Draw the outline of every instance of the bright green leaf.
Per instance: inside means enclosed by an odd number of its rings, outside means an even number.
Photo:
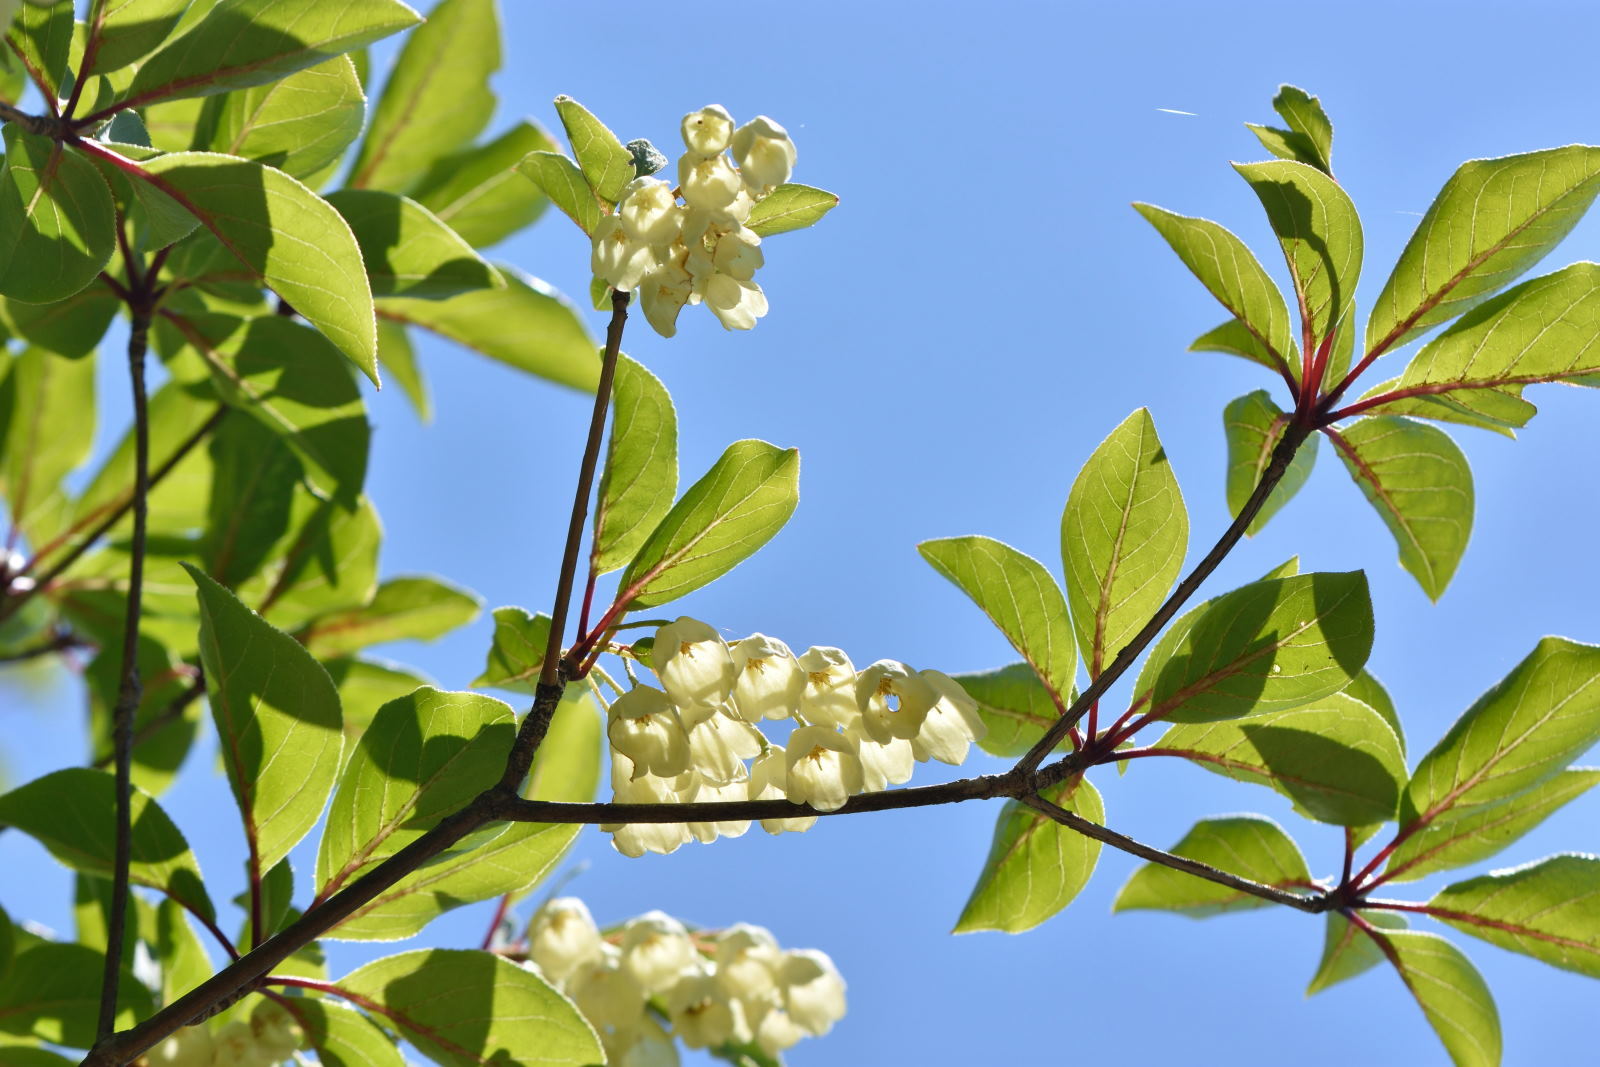
[[[377,513],[364,496],[353,510],[305,492],[296,497],[296,511],[289,525],[294,532],[279,558],[267,567],[262,576],[240,591],[241,598],[263,605],[262,614],[278,628],[292,631],[328,611],[358,606],[370,601],[376,589],[377,554],[382,532]]]
[[[542,282],[502,265],[497,265],[506,283],[503,288],[483,289],[440,301],[393,298],[381,299],[378,310],[385,319],[422,327],[498,361],[562,385],[592,392],[597,385],[600,366],[597,348],[574,305]]]
[[[986,734],[977,741],[983,750],[997,756],[1018,757],[1030,750],[1059,717],[1060,712],[1036,672],[1024,661],[990,671],[952,675],[978,706],[978,713],[986,728]],[[1067,696],[1069,702],[1076,697]]]
[[[1223,420],[1228,452],[1226,494],[1230,515],[1238,516],[1258,485],[1291,421],[1291,416],[1279,409],[1266,390],[1259,390],[1231,401],[1224,409]],[[1315,462],[1319,438],[1313,435],[1300,445],[1280,481],[1269,495],[1247,530],[1247,535],[1254,535],[1298,492],[1308,479]]]
[[[1100,842],[1073,831],[1034,808],[1009,800],[999,815],[991,848],[978,880],[953,932],[959,933],[990,930],[1018,933],[1034,928],[1067,906],[1088,882],[1099,856]],[[1095,823],[1104,822],[1104,808],[1099,794],[1088,781],[1080,778],[1050,788],[1040,794],[1046,799]]]
[[[283,857],[319,820],[341,762],[341,714],[337,691],[323,668],[290,636],[277,630],[237,600],[233,594],[196,569],[186,566],[197,585],[201,614],[201,655],[206,675],[208,696],[221,745],[225,769],[243,818],[250,855],[258,870],[266,870]]]
[[[434,162],[473,140],[494,113],[495,99],[488,86],[489,76],[501,66],[500,31],[494,0],[444,0],[430,11],[426,22],[409,35],[373,111],[372,122],[356,156],[349,183],[352,188],[407,192]]]
[[[1258,336],[1238,318],[1230,319],[1202,335],[1190,344],[1188,351],[1201,352],[1218,352],[1237,356],[1276,371],[1282,369]],[[1297,356],[1287,368],[1294,380],[1298,381],[1301,369]]]
[[[1188,520],[1182,497],[1148,410],[1141,408],[1122,423],[1099,445],[1074,482],[1060,523],[1066,592],[1078,644],[1092,680],[1156,613],[1180,571],[1187,548]]]
[[[255,419],[229,419],[213,433],[209,446],[213,475],[210,512],[201,547],[206,572],[224,586],[234,589],[260,571],[288,529],[295,493],[305,470],[288,445]]]
[[[1394,818],[1407,770],[1396,735],[1374,710],[1344,693],[1335,693],[1294,709],[1260,713],[1224,722],[1173,725],[1155,744],[1156,748],[1187,758],[1206,769],[1241,781],[1265,785],[1290,798],[1298,810],[1314,820],[1361,828]]]
[[[1429,914],[1454,928],[1505,949],[1525,954],[1552,966],[1600,978],[1600,856],[1562,854],[1510,870],[1500,871],[1445,887],[1429,903]]]
[[[760,237],[805,228],[813,225],[840,202],[837,195],[818,188],[796,183],[786,183],[778,186],[752,208],[745,225]]]
[[[535,222],[543,213],[550,200],[517,173],[517,164],[530,152],[557,148],[545,130],[524,119],[486,144],[470,147],[440,158],[422,179],[411,195],[475,248],[488,247]]]
[[[88,457],[94,436],[94,364],[92,360],[70,360],[31,347],[14,356],[0,355],[0,465],[0,497],[4,498],[7,517],[39,547],[64,526],[72,507],[62,487],[62,479]]]
[[[656,527],[624,573],[620,586],[632,609],[664,604],[716,579],[761,548],[787,521],[798,503],[799,453],[794,449],[781,449],[760,440],[744,440],[731,444],[710,470],[686,492]]]
[[[573,155],[587,183],[597,197],[611,203],[619,201],[624,187],[636,177],[632,155],[602,122],[575,100],[563,95],[556,98],[554,103],[573,149]]]
[[[399,195],[378,190],[349,190],[332,193],[326,198],[348,222],[358,242],[375,296],[441,299],[480,289],[504,287],[502,277],[452,230],[419,204]]]
[[[1402,808],[1402,828],[1417,822],[1451,821],[1470,817],[1555,777],[1575,758],[1600,741],[1600,648],[1548,636],[1505,678],[1476,701],[1421,760],[1406,791]]]
[[[309,183],[338,160],[359,133],[365,116],[365,99],[350,56],[340,55],[271,83],[229,93],[219,99],[210,137],[204,143],[184,146],[211,150],[263,163]]]
[[[406,327],[403,323],[380,317],[378,321],[378,357],[380,365],[391,381],[397,383],[411,404],[420,421],[426,424],[432,421],[432,404],[429,391]]]
[[[109,261],[115,242],[114,204],[108,186],[93,163],[62,144],[6,124],[4,131],[5,155],[0,174],[0,294],[28,303],[51,303],[70,297],[90,284]]]
[[[1327,915],[1323,955],[1306,992],[1308,997],[1340,982],[1364,973],[1384,960],[1384,954],[1371,938],[1337,911],[1329,911]],[[1385,930],[1402,930],[1408,928],[1405,920],[1397,913],[1369,909],[1362,911],[1362,917],[1370,924]]]
[[[1373,634],[1372,609],[1365,576],[1361,572],[1308,574],[1253,583],[1204,603],[1178,620],[1155,646],[1140,675],[1135,692],[1148,695],[1150,711],[1173,722],[1196,723],[1300,706],[1341,690],[1363,668],[1371,649]]]
[[[332,5],[321,0],[220,0],[197,22],[143,63],[126,91],[123,107],[180,97],[196,97],[265,84],[400,31],[421,21],[416,12],[398,0],[354,0]]]
[[[344,729],[346,738],[344,757],[346,764],[354,752],[358,742],[378,710],[384,705],[432,683],[424,676],[384,661],[343,657],[323,662],[338,690],[344,713]]]
[[[21,949],[0,984],[0,1032],[36,1038],[54,1044],[86,1049],[94,1044],[104,964],[103,953],[82,945],[38,940]],[[125,1029],[151,1012],[150,996],[146,988],[124,970],[119,986],[116,1028]]]
[[[61,97],[63,84],[69,76],[69,62],[75,30],[74,5],[57,1],[52,4],[25,3],[6,33],[8,42],[20,58],[33,79],[54,97]]]
[[[298,637],[318,659],[339,656],[377,644],[400,640],[432,640],[475,619],[481,607],[480,601],[471,593],[433,577],[418,576],[387,579],[378,587],[371,602],[362,607],[332,613],[315,619]]]
[[[1315,160],[1305,160],[1325,172],[1331,173],[1331,155],[1332,125],[1321,105],[1320,99],[1294,86],[1282,84],[1272,102],[1274,108],[1287,124],[1292,132],[1305,138],[1315,151]]]
[[[49,304],[30,304],[12,300],[5,301],[0,309],[6,327],[14,334],[53,353],[74,359],[89,354],[102,338],[121,305],[119,300],[109,288],[101,285],[90,285],[67,299]]]
[[[1373,709],[1393,730],[1399,743],[1402,756],[1406,750],[1406,740],[1401,721],[1392,699],[1377,678],[1363,669],[1342,692],[1346,695],[1360,701]]]
[[[1169,851],[1260,883],[1281,888],[1311,888],[1314,883],[1298,846],[1275,821],[1255,814],[1202,819]],[[1173,911],[1196,918],[1271,905],[1267,900],[1161,865],[1149,863],[1136,870],[1113,902],[1113,911],[1144,909]]]
[[[1471,426],[1514,438],[1516,429],[1526,424],[1538,411],[1530,402],[1502,388],[1481,389],[1461,389],[1434,394],[1424,393],[1412,396],[1393,396],[1367,410],[1394,415],[1403,415]],[[1363,402],[1394,394],[1400,386],[1401,379],[1395,378],[1371,387],[1358,398]]]
[[[284,1006],[305,1031],[307,1044],[317,1053],[319,1063],[327,1067],[405,1067],[405,1061],[394,1041],[375,1023],[365,1015],[336,1001],[303,997],[285,998]]]
[[[98,42],[89,72],[102,75],[120,69],[150,53],[165,41],[192,0],[108,0],[99,7]]]
[[[59,861],[77,871],[110,876],[114,868],[116,828],[115,817],[117,789],[114,777],[108,772],[84,768],[68,768],[48,774],[0,797],[0,823],[18,828],[43,843]],[[179,829],[151,797],[135,789],[131,809],[132,825],[130,879],[133,883],[157,889],[207,918],[215,914],[196,860]]]
[[[634,359],[620,356],[613,386],[612,428],[595,508],[591,561],[594,573],[603,574],[627,565],[672,506],[678,481],[676,416],[671,397],[658,379]]]
[[[1151,205],[1135,203],[1134,207],[1155,227],[1189,269],[1264,348],[1273,367],[1284,365],[1292,367],[1299,363],[1298,350],[1292,338],[1289,316],[1281,294],[1255,257],[1239,238],[1217,223],[1205,219],[1182,216]]]
[[[566,156],[556,152],[539,150],[528,153],[516,166],[516,170],[529,180],[560,210],[570,218],[587,235],[592,234],[599,223],[602,213],[602,208],[577,165]]]
[[[1502,1043],[1498,1012],[1486,983],[1464,954],[1451,943],[1435,935],[1421,932],[1397,930],[1380,932],[1376,935],[1389,947],[1385,953],[1416,1000],[1457,1067],[1499,1067]]]
[[[484,671],[471,683],[474,688],[492,687],[531,695],[535,693],[547,647],[551,618],[543,613],[532,615],[522,608],[508,606],[494,609],[495,631]]]
[[[1422,219],[1376,301],[1365,333],[1368,350],[1391,348],[1432,325],[1452,319],[1491,296],[1533,266],[1573,228],[1600,191],[1600,147],[1572,146],[1464,163],[1447,182]]]
[[[1472,530],[1474,496],[1470,466],[1459,448],[1442,430],[1399,416],[1370,416],[1330,435],[1351,476],[1395,538],[1400,550],[1400,561],[1433,600],[1440,598],[1459,564]]]
[[[424,948],[371,962],[339,980],[336,985],[359,1005],[380,1006],[387,1025],[443,1067],[477,1067],[489,1063],[515,1063],[532,1067],[576,1067],[603,1062],[606,1057],[593,1030],[571,1002],[535,973],[487,952]]]

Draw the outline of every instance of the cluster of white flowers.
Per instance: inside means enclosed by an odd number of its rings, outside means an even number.
[[[673,337],[679,312],[687,304],[704,303],[727,329],[750,329],[768,310],[767,298],[752,277],[764,263],[760,237],[744,225],[756,203],[789,179],[797,154],[786,129],[762,115],[735,129],[732,117],[719,105],[711,105],[684,117],[681,130],[687,150],[678,162],[678,187],[654,177],[639,177],[625,188],[615,214],[603,218],[593,233],[592,272],[616,290],[638,291],[646,318],[660,335]]]
[[[754,1044],[773,1057],[805,1037],[824,1035],[845,1012],[845,983],[829,957],[818,950],[782,950],[769,930],[740,923],[723,931],[690,933],[680,921],[657,910],[632,919],[610,936],[600,933],[582,900],[557,897],[536,913],[527,932],[530,963],[572,999],[603,1039],[609,1065],[652,1067],[678,1063],[674,1036],[693,1049]]]
[[[214,1032],[204,1025],[191,1026],[179,1030],[152,1049],[145,1061],[152,1067],[269,1067],[297,1057],[295,1052],[305,1046],[305,1031],[281,1005],[263,997],[255,1006],[248,1020],[236,1019],[225,1024]]]
[[[985,729],[974,702],[956,682],[936,670],[917,671],[897,661],[881,660],[858,672],[841,649],[815,646],[797,658],[783,642],[758,633],[729,646],[710,625],[684,616],[658,629],[649,655],[661,688],[638,684],[608,708],[614,801],[648,803],[785,799],[824,811],[836,810],[856,793],[875,791],[909,780],[915,763],[932,759],[958,766]],[[630,857],[650,851],[668,854],[692,838],[705,842],[746,833],[749,821],[605,825],[617,849]],[[791,720],[796,724],[783,746],[770,742],[755,725],[765,720]],[[816,816],[761,821],[768,833],[808,830]]]

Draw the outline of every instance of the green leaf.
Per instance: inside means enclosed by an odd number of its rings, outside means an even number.
[[[243,411],[278,436],[315,470],[314,483],[349,507],[359,498],[365,477],[371,431],[360,392],[335,346],[323,335],[278,315],[243,320],[219,314],[172,320],[183,337],[202,358],[222,399]]]
[[[1253,493],[1291,421],[1291,416],[1279,409],[1266,390],[1258,390],[1230,402],[1224,409],[1223,419],[1228,451],[1226,494],[1230,514],[1237,517]],[[1263,528],[1269,519],[1291,500],[1309,478],[1316,459],[1318,439],[1314,434],[1299,447],[1280,481],[1269,495],[1246,532],[1252,536]]]
[[[433,415],[431,398],[406,327],[401,323],[380,317],[377,324],[378,334],[378,356],[380,365],[391,380],[399,385],[423,424],[431,423]]]
[[[840,202],[837,195],[818,188],[796,183],[785,183],[778,186],[766,197],[756,203],[752,209],[745,225],[760,237],[805,228],[813,225]]]
[[[1465,425],[1487,430],[1515,439],[1515,430],[1528,422],[1537,412],[1535,405],[1500,388],[1454,390],[1445,393],[1392,396],[1400,387],[1401,379],[1395,378],[1371,387],[1358,398],[1362,402],[1388,397],[1368,410],[1394,415],[1403,415]]]
[[[488,86],[489,76],[501,66],[500,33],[494,0],[444,0],[431,10],[425,23],[409,35],[373,111],[372,122],[358,152],[349,181],[350,187],[405,192],[440,158],[471,142],[493,115],[496,101]]]
[[[299,636],[309,651],[319,659],[339,656],[377,644],[401,640],[430,641],[475,619],[481,607],[479,599],[469,592],[433,577],[418,576],[388,579],[379,586],[371,602],[362,607],[332,613],[315,619]]]
[[[1205,219],[1182,216],[1151,205],[1137,203],[1133,206],[1155,227],[1189,269],[1262,346],[1272,367],[1294,367],[1299,363],[1298,351],[1292,337],[1289,315],[1282,296],[1256,258],[1239,238],[1217,223]]]
[[[132,780],[136,788],[157,796],[172,784],[197,735],[203,706],[199,700],[188,698],[193,673],[161,643],[141,633],[136,653],[142,682],[142,698],[134,717],[133,728],[137,741],[132,753]],[[100,649],[83,673],[88,693],[92,764],[99,766],[112,765],[112,712],[120,689],[121,653],[120,641]],[[175,715],[178,704],[185,704]]]
[[[666,603],[713,581],[756,552],[779,531],[793,513],[798,501],[799,455],[795,449],[781,449],[760,440],[742,440],[731,445],[706,474],[692,486],[660,522],[626,570],[619,584],[631,610]]]
[[[315,877],[320,899],[370,867],[387,859],[478,795],[503,769],[516,732],[515,718],[508,705],[486,696],[424,688],[381,707],[341,777],[318,852]]]
[[[1240,319],[1230,319],[1197,338],[1189,347],[1188,351],[1225,353],[1249,360],[1275,371],[1281,369],[1264,343]],[[1297,382],[1300,374],[1299,362],[1297,358],[1287,369]]]
[[[595,511],[591,562],[594,573],[603,574],[629,564],[673,503],[678,479],[676,415],[670,395],[660,381],[642,365],[624,355],[619,357],[613,388],[612,428]]]
[[[400,1036],[443,1067],[476,1067],[488,1063],[516,1063],[534,1067],[581,1067],[606,1060],[594,1030],[569,1001],[535,973],[488,952],[438,949],[423,949],[384,958],[361,967],[335,983],[360,1006],[381,1010],[385,1020]]]
[[[369,285],[356,239],[339,213],[305,186],[281,171],[250,161],[208,153],[177,153],[158,157],[142,166],[153,185],[188,208],[231,254],[317,328],[377,385],[375,322]]]
[[[1386,878],[1397,881],[1411,880],[1436,871],[1465,866],[1494,856],[1543,822],[1550,815],[1600,782],[1600,769],[1579,768],[1562,771],[1549,780],[1465,818],[1427,824],[1398,845],[1388,862]]]
[[[304,490],[298,494],[289,526],[293,533],[261,575],[239,590],[242,599],[262,605],[262,614],[278,628],[293,631],[328,611],[367,604],[376,590],[377,553],[382,534],[377,514],[364,496],[352,510]]]
[[[422,19],[400,0],[359,0],[331,5],[319,0],[221,0],[183,34],[169,42],[140,66],[122,101],[122,107],[181,97],[200,97],[247,87],[264,85],[412,26]]]
[[[1315,160],[1305,160],[1331,175],[1331,154],[1332,126],[1318,99],[1293,85],[1281,85],[1273,101],[1273,107],[1289,126],[1290,131],[1303,137],[1309,142],[1315,153]]]
[[[952,932],[959,933],[990,930],[1018,933],[1034,928],[1067,906],[1090,880],[1098,857],[1101,843],[1072,831],[1034,808],[1009,800],[999,815],[991,848],[976,884]],[[1042,797],[1097,824],[1105,820],[1101,796],[1087,780],[1078,778],[1046,789]]]
[[[57,354],[74,359],[89,354],[100,341],[120,307],[120,301],[108,287],[91,284],[65,300],[47,304],[32,304],[7,300],[0,309],[6,327],[14,334],[25,340]]]
[[[1474,496],[1470,466],[1459,448],[1442,430],[1402,417],[1381,415],[1363,418],[1347,428],[1329,433],[1350,475],[1387,526],[1399,546],[1401,565],[1412,574],[1432,600],[1440,598],[1459,564],[1472,530]]]
[[[317,1053],[319,1063],[327,1067],[405,1067],[405,1061],[394,1041],[373,1021],[358,1011],[332,1000],[292,997],[281,1001],[305,1032],[307,1044]]]
[[[1030,750],[1059,716],[1060,712],[1038,675],[1025,661],[989,671],[952,675],[978,706],[978,713],[986,728],[986,734],[978,740],[979,747],[990,754],[1006,757],[1020,756]]]
[[[554,205],[571,219],[587,235],[592,234],[599,223],[603,209],[577,165],[566,156],[555,151],[531,151],[516,166],[517,171],[530,180]]]
[[[1340,982],[1364,973],[1384,960],[1384,954],[1371,938],[1337,911],[1329,911],[1327,915],[1323,955],[1306,992],[1307,997]],[[1399,914],[1369,909],[1362,912],[1363,918],[1372,925],[1385,930],[1402,930],[1408,928],[1405,920]]]
[[[343,760],[347,763],[378,709],[384,705],[432,683],[424,676],[384,661],[346,657],[325,661],[324,665],[338,690],[344,711],[344,730],[346,737]]]
[[[618,202],[625,186],[635,178],[635,170],[631,154],[608,128],[574,99],[563,95],[557,97],[554,102],[573,150],[573,155],[588,185],[595,195],[609,203]]]
[[[1296,844],[1275,821],[1256,814],[1202,819],[1169,851],[1257,882],[1281,888],[1313,887],[1312,877]],[[1148,863],[1136,870],[1113,902],[1113,911],[1144,909],[1173,911],[1196,918],[1271,905],[1267,900],[1157,864]]]
[[[1300,706],[1342,690],[1363,667],[1371,650],[1373,631],[1371,601],[1363,572],[1309,574],[1256,582],[1202,604],[1178,620],[1157,643],[1140,674],[1135,692],[1149,695],[1150,712],[1174,722],[1198,723]]]
[[[19,951],[9,971],[0,980],[0,1032],[31,1037],[57,1045],[86,1049],[94,1044],[104,964],[104,953],[81,945],[37,940]],[[151,1013],[150,995],[145,987],[124,970],[118,989],[117,1029],[124,1029]]]
[[[310,184],[338,160],[360,132],[365,115],[365,99],[350,56],[341,55],[270,83],[226,94],[218,102],[211,135],[202,143],[182,146],[211,150],[264,163]]]
[[[1387,947],[1386,953],[1457,1067],[1499,1067],[1502,1046],[1498,1011],[1485,981],[1462,952],[1443,938],[1428,933],[1400,930],[1377,933]]]
[[[0,907],[0,979],[3,979],[10,967],[17,950],[16,943],[17,939],[14,925],[4,910]]]
[[[79,74],[103,74],[123,68],[150,53],[164,42],[192,0],[108,0],[100,8],[99,25],[92,66]]]
[[[1579,263],[1524,283],[1470,311],[1418,353],[1395,386],[1413,393],[1433,394],[1438,401],[1460,405],[1490,420],[1521,427],[1535,411],[1521,396],[1524,386],[1552,381],[1595,386],[1600,369],[1596,343],[1600,338],[1600,263]]]
[[[1600,191],[1600,147],[1571,146],[1465,163],[1455,172],[1427,210],[1374,305],[1365,336],[1368,350],[1390,349],[1431,325],[1452,319],[1491,296],[1536,264],[1574,227]]]
[[[18,828],[41,842],[60,862],[77,871],[109,876],[114,871],[116,784],[112,774],[87,768],[67,768],[39,778],[0,797],[0,823]],[[136,789],[133,794],[130,881],[159,890],[208,918],[215,912],[204,886],[198,863],[178,828],[152,798]]]
[[[1291,799],[1300,813],[1318,821],[1359,828],[1391,819],[1395,813],[1407,773],[1396,735],[1373,709],[1342,693],[1333,693],[1299,708],[1261,713],[1226,722],[1183,724],[1172,727],[1155,743],[1155,747],[1189,759],[1205,769],[1240,781],[1265,785]]]
[[[597,387],[600,367],[597,348],[575,307],[546,284],[504,265],[496,265],[506,283],[504,288],[476,290],[443,301],[385,298],[379,302],[379,313],[388,320],[422,327],[495,360],[562,385],[590,392]]]
[[[517,173],[517,165],[529,152],[556,149],[555,142],[538,126],[524,119],[491,141],[441,157],[419,183],[411,196],[477,249],[491,246],[535,222],[543,213],[549,200]]]
[[[384,191],[351,189],[330,194],[327,199],[347,220],[360,247],[374,295],[432,299],[441,299],[480,289],[504,287],[503,278],[460,237],[424,207],[404,197]]]
[[[532,615],[520,607],[508,606],[494,609],[495,632],[484,671],[471,683],[474,688],[492,687],[531,695],[535,693],[547,646],[551,617],[543,613]]]
[[[27,535],[36,548],[64,526],[72,508],[61,484],[66,475],[88,458],[94,435],[94,361],[88,360],[71,361],[33,347],[0,360],[3,375],[0,379],[0,491],[9,520]]]
[[[53,4],[26,3],[11,23],[7,35],[8,42],[33,81],[52,97],[61,97],[62,82],[70,75],[68,70],[75,29],[73,5],[57,1]]]
[[[1343,690],[1344,694],[1362,702],[1378,713],[1394,732],[1399,743],[1402,756],[1406,750],[1406,740],[1402,724],[1392,699],[1377,678],[1364,670],[1353,678],[1350,684]]]
[[[392,940],[412,936],[441,914],[470,903],[509,894],[518,897],[539,884],[560,861],[577,837],[580,826],[520,822],[487,829],[492,836],[486,843],[452,852],[410,875],[346,919],[331,936],[343,940]],[[561,700],[522,793],[531,799],[587,803],[593,801],[600,771],[603,718],[590,697],[575,688]]]
[[[1234,165],[1259,197],[1284,253],[1304,320],[1308,322],[1314,342],[1320,344],[1344,318],[1352,303],[1363,256],[1363,235],[1356,208],[1342,188],[1321,169],[1298,162],[1279,160],[1260,163]]]
[[[1510,870],[1500,871],[1445,887],[1428,904],[1430,915],[1464,933],[1559,968],[1600,978],[1600,856],[1561,854]]]
[[[1320,162],[1316,147],[1308,137],[1298,132],[1254,123],[1244,123],[1246,127],[1255,135],[1263,147],[1281,159],[1292,160],[1318,167]]]
[[[1059,706],[1065,708],[1064,699],[1075,682],[1076,656],[1066,600],[1052,575],[1036,560],[999,541],[978,535],[921,542],[917,549],[936,570],[968,595],[999,629],[1035,671]]]
[[[208,521],[201,546],[206,572],[221,584],[234,589],[260,571],[288,530],[295,492],[305,471],[289,446],[258,421],[238,418],[227,420],[213,433],[209,448],[212,460],[213,480]]]
[[[322,667],[290,636],[275,629],[202,572],[185,564],[197,586],[201,614],[200,649],[207,680],[208,698],[221,744],[224,767],[242,815],[251,859],[259,871],[272,867],[318,822],[341,762],[341,715],[338,693]]]
[[[1096,449],[1072,485],[1061,521],[1061,544],[1066,592],[1078,644],[1092,680],[1156,613],[1180,571],[1187,548],[1188,520],[1179,488],[1147,409],[1141,408],[1116,428]]]
[[[1417,822],[1453,821],[1473,816],[1557,776],[1575,758],[1600,741],[1600,648],[1547,636],[1509,675],[1478,699],[1420,761],[1403,798],[1401,825],[1406,828]]]
[[[0,294],[22,302],[38,304],[64,300],[88,286],[108,263],[115,243],[114,205],[109,188],[95,166],[80,153],[8,123],[4,128],[5,157],[0,172],[0,279]]]

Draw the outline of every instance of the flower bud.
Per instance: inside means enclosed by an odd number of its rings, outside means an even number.
[[[727,149],[733,132],[733,118],[721,105],[709,105],[697,111],[686,115],[682,121],[681,130],[684,142],[689,152],[701,157],[711,157],[719,154]]]
[[[736,671],[736,680],[732,694],[738,717],[748,722],[756,722],[764,718],[779,720],[788,718],[798,710],[806,679],[790,648],[782,641],[758,633],[735,644],[731,652]]]
[[[790,735],[786,752],[786,796],[792,802],[810,805],[820,811],[831,811],[843,806],[850,796],[861,791],[863,786],[863,772],[854,742],[829,727],[809,726],[796,729]]]
[[[576,897],[554,898],[542,906],[531,920],[528,932],[529,954],[544,975],[553,983],[565,983],[579,967],[601,956],[602,939],[590,913],[583,901]]]
[[[795,146],[784,128],[765,116],[759,116],[738,128],[731,138],[733,153],[745,182],[758,197],[765,195],[778,185],[788,181],[796,161]]]

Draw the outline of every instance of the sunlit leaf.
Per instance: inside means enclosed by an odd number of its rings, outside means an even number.
[[[473,620],[481,609],[478,597],[432,576],[389,578],[378,587],[371,602],[362,607],[331,613],[314,620],[299,636],[307,648],[320,659],[338,656],[377,644],[401,640],[432,640]]]
[[[1298,846],[1276,822],[1259,815],[1237,815],[1199,820],[1169,852],[1260,883],[1280,888],[1311,888],[1314,883]],[[1163,865],[1148,863],[1136,870],[1113,902],[1113,910],[1167,910],[1197,918],[1233,911],[1272,906],[1270,901]]]
[[[659,380],[639,363],[620,355],[613,386],[612,427],[595,507],[591,560],[594,573],[606,573],[628,564],[672,506],[678,481],[676,413],[670,396]]]
[[[1224,409],[1223,421],[1228,451],[1226,493],[1229,512],[1237,518],[1259,484],[1283,435],[1291,423],[1291,416],[1279,409],[1266,390],[1258,390],[1230,402]],[[1283,475],[1250,524],[1246,534],[1254,535],[1296,494],[1309,478],[1317,454],[1318,438],[1314,434],[1299,446]]]

